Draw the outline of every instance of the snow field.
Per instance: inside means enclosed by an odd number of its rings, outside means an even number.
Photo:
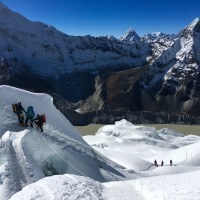
[[[183,134],[167,129],[156,130],[154,127],[140,126],[136,126],[125,120],[118,121],[113,125],[105,126],[99,129],[95,136],[85,136],[84,141],[78,132],[62,114],[53,106],[52,99],[49,95],[43,94],[37,94],[7,86],[0,86],[0,115],[1,119],[0,124],[0,200],[61,200],[69,199],[100,200],[125,200],[132,199],[141,200],[150,199],[154,200],[171,199],[184,199],[191,200],[199,198],[200,170],[200,137],[192,135],[184,136]],[[40,133],[31,128],[20,127],[17,121],[17,117],[12,111],[11,104],[20,101],[25,109],[31,104],[37,113],[45,113],[47,117],[47,123],[44,128],[44,133]],[[156,158],[159,164],[158,168],[152,164]],[[169,159],[173,159],[173,166],[169,166]],[[164,167],[160,166],[162,159],[164,162]]]

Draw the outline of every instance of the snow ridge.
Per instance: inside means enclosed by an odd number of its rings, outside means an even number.
[[[125,43],[134,44],[132,43],[137,42],[141,39],[140,38],[137,34],[135,30],[131,28],[129,28],[129,29],[125,34],[120,37],[120,40]]]
[[[0,192],[1,200],[7,200],[16,193],[20,191],[25,187],[47,176],[62,174],[73,174],[81,176],[89,177],[95,180],[102,182],[114,180],[123,180],[127,177],[136,176],[122,170],[124,168],[105,158],[89,146],[82,138],[78,132],[62,114],[53,106],[52,97],[46,94],[37,94],[8,86],[0,86],[0,94],[1,98],[0,107],[1,111],[0,116],[3,120],[0,123],[0,132],[1,136],[0,143]],[[12,112],[12,104],[19,101],[21,101],[25,109],[31,104],[36,112],[37,113],[45,113],[47,117],[47,124],[45,125],[44,132],[40,133],[33,128],[20,127],[17,122],[17,118],[16,114]]]
[[[112,37],[93,37],[88,35],[83,37],[67,35],[57,30],[53,27],[40,22],[33,22],[14,12],[3,6],[1,6],[0,19],[0,36],[1,40],[0,45],[0,56],[8,60],[9,64],[13,67],[27,66],[32,69],[34,73],[38,73],[44,76],[52,76],[64,74],[76,70],[74,69],[82,70],[86,69],[95,70],[103,67],[120,65],[135,66],[141,65],[146,60],[146,56],[149,55],[150,51],[149,47],[144,42],[140,42],[141,48],[136,49],[129,45],[122,43],[118,40]]]

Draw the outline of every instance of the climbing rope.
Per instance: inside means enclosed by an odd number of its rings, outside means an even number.
[[[153,165],[154,167],[154,164],[151,165],[147,167],[149,168],[138,170],[141,171],[145,171],[149,170]]]
[[[49,148],[53,149],[51,150],[53,151],[63,160],[69,165],[73,168],[78,172],[84,176],[87,177],[89,177],[74,166],[74,165],[70,163],[56,151],[45,139],[42,135],[43,134],[39,133],[40,136],[49,147]]]
[[[68,136],[62,136],[64,135],[60,136],[59,134],[59,137],[62,137],[70,141],[80,145],[80,146],[84,147],[89,150],[91,151],[94,156],[96,160],[98,165],[99,165],[100,168],[103,168],[98,158],[97,157],[96,153],[95,152],[92,147],[89,147],[78,141],[73,139],[74,138],[72,138]],[[36,131],[40,132],[40,130],[34,122],[32,124]]]
[[[80,145],[90,150],[94,156],[95,160],[96,158],[97,163],[101,169],[102,167],[102,166],[99,160],[100,159],[98,159],[96,154],[92,148],[93,147],[89,147],[83,144],[83,143],[73,139],[73,138],[66,136],[61,135],[63,136],[61,137],[68,139],[70,141]],[[39,132],[40,130],[34,122],[31,122],[33,126],[34,129]]]

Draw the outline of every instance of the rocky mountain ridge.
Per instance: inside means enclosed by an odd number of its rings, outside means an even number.
[[[0,2],[0,55],[2,59],[0,69],[0,84],[6,84],[38,92],[47,92],[52,95],[54,94],[57,99],[61,99],[59,104],[62,108],[61,102],[66,102],[67,108],[73,110],[77,110],[81,113],[93,112],[103,110],[109,110],[126,109],[134,111],[167,112],[173,112],[199,114],[200,112],[199,102],[200,80],[199,76],[200,50],[200,22],[198,18],[177,34],[166,34],[158,32],[144,35],[143,37],[138,36],[135,30],[129,29],[119,40],[111,36],[100,37],[84,36],[69,36],[57,30],[53,27],[39,22],[32,22],[19,14],[12,11]]]
[[[31,69],[44,75],[53,76],[67,73],[76,70],[74,69],[83,70],[88,69],[93,70],[97,70],[100,68],[106,68],[114,66],[132,66],[130,67],[138,66],[146,61],[146,56],[150,54],[150,47],[144,42],[138,40],[137,48],[135,48],[136,44],[132,45],[124,44],[117,40],[111,40],[106,37],[93,37],[88,35],[83,37],[67,35],[57,30],[53,27],[39,22],[33,22],[10,10],[2,4],[0,4],[0,38],[1,36],[0,51],[1,57],[14,62],[10,64],[17,66],[22,65],[28,65]]]
[[[105,101],[107,104],[106,109],[113,108],[127,108],[131,110],[149,111],[156,112],[162,111],[163,112],[173,112],[197,114],[200,112],[199,105],[199,93],[200,81],[199,76],[200,50],[199,46],[200,38],[200,23],[199,19],[196,19],[172,39],[171,35],[165,35],[161,34],[157,39],[152,40],[149,42],[152,46],[152,52],[153,52],[151,61],[145,66],[141,66],[137,69],[130,69],[110,75],[105,81],[106,88],[103,96],[106,96]],[[159,50],[155,52],[157,45]],[[84,104],[84,112],[87,107]],[[131,102],[128,107],[127,102]],[[116,82],[113,80],[118,77]],[[112,88],[108,86],[112,84]],[[145,40],[145,37],[140,39]]]

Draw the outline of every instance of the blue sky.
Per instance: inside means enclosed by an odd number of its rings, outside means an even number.
[[[61,31],[71,35],[85,35],[89,34],[93,36],[104,36],[110,34],[119,37],[127,31],[131,27],[135,29],[137,33],[141,36],[147,33],[161,31],[165,33],[176,33],[189,24],[197,17],[200,17],[200,0],[144,0],[69,0],[29,0],[25,1],[19,0],[2,0],[0,1],[11,9],[21,14],[27,18],[34,21],[41,21],[47,24],[55,27]]]

